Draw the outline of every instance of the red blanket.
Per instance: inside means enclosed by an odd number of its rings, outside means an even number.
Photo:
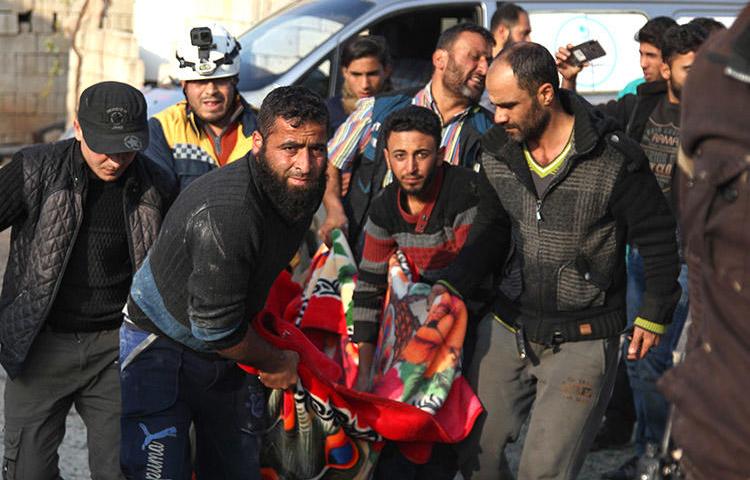
[[[375,440],[381,438],[403,442],[430,443],[434,442],[455,443],[467,436],[481,410],[478,400],[464,379],[460,388],[453,388],[441,409],[434,415],[408,404],[380,397],[371,393],[357,392],[329,379],[341,377],[341,367],[316,348],[302,332],[291,324],[263,311],[253,322],[253,326],[262,337],[279,348],[297,351],[300,357],[298,372],[303,389],[307,391],[318,410],[330,413],[337,412],[355,434]]]
[[[455,443],[466,437],[482,410],[478,400],[463,377],[458,377],[445,402],[435,415],[408,404],[353,390],[331,380],[342,377],[341,367],[318,349],[298,328],[265,311],[253,321],[253,326],[262,337],[279,348],[293,350],[300,355],[299,374],[300,382],[295,392],[274,391],[268,405],[281,407],[268,412],[271,419],[277,422],[269,431],[265,438],[262,459],[265,480],[313,478],[327,471],[322,478],[343,479],[368,479],[381,446],[378,442],[383,439],[400,442],[402,451],[412,460],[419,463],[427,461],[433,442]],[[284,399],[273,398],[282,394]]]
[[[278,348],[297,351],[300,356],[299,373],[300,381],[295,391],[273,391],[268,403],[271,426],[265,434],[261,459],[264,478],[289,480],[319,478],[363,480],[369,478],[384,439],[399,442],[402,452],[418,464],[427,461],[433,442],[455,443],[467,436],[481,410],[480,403],[460,373],[459,357],[466,317],[462,302],[446,294],[435,301],[428,317],[424,300],[430,288],[413,282],[407,265],[392,262],[390,277],[391,290],[386,305],[401,312],[384,322],[398,332],[397,336],[381,334],[376,375],[383,380],[375,382],[378,395],[347,389],[356,374],[356,356],[347,334],[351,321],[334,293],[352,277],[350,268],[340,251],[331,253],[322,250],[314,258],[306,288],[299,287],[286,272],[280,276],[269,296],[266,311],[253,320],[253,326],[260,335]],[[388,385],[398,386],[388,392]],[[415,309],[415,301],[423,306]],[[337,261],[338,267],[330,268]]]

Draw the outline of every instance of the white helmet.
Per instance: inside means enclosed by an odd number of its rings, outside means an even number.
[[[176,57],[178,62],[177,79],[183,81],[213,79],[229,77],[238,75],[240,71],[240,60],[238,56],[241,47],[234,37],[222,26],[217,24],[211,24],[207,27],[198,27],[190,29],[189,40],[177,48]]]

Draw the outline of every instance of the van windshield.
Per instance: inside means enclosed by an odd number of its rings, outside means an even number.
[[[240,91],[258,90],[273,82],[311,52],[350,22],[358,17],[373,6],[372,2],[356,0],[309,0],[298,3],[292,8],[286,9],[257,25],[238,38],[242,47],[240,53],[241,62],[240,81],[238,86]]]

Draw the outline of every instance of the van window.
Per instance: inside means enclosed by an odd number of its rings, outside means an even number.
[[[716,16],[709,14],[695,14],[697,15],[681,16],[676,19],[678,24],[685,24],[689,22],[694,18],[702,16],[709,17],[714,19],[720,22],[729,29],[734,22],[737,16],[724,15]]]
[[[373,6],[372,2],[357,0],[308,0],[296,4],[292,7],[284,10],[254,27],[239,37],[241,48],[240,55],[241,67],[239,87],[241,91],[258,90],[270,84],[349,23],[360,16]]]
[[[395,90],[424,85],[429,79],[432,73],[432,57],[438,38],[443,31],[458,23],[469,22],[482,24],[481,9],[480,2],[455,5],[445,4],[436,6],[416,8],[381,19],[362,30],[359,34],[373,34],[385,37],[391,52],[393,63],[392,85]],[[337,85],[340,91],[341,79],[340,75]]]
[[[591,65],[583,70],[577,80],[577,90],[583,94],[617,92],[634,79],[642,77],[637,43],[634,39],[634,35],[648,20],[645,14],[638,12],[615,12],[599,13],[580,11],[582,12],[530,12],[530,18],[532,29],[532,40],[543,45],[553,53],[560,47],[569,43],[575,45],[591,40],[597,40],[606,52],[605,56],[593,61]]]
[[[321,97],[326,98],[329,96],[329,92],[331,73],[331,59],[329,55],[306,73],[295,84],[304,86],[318,93]]]

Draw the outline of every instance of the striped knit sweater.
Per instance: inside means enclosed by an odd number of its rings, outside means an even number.
[[[408,213],[404,208],[406,198],[396,182],[389,185],[373,202],[365,228],[365,238],[362,259],[359,266],[359,275],[354,294],[354,342],[376,343],[387,284],[387,267],[390,256],[399,248],[414,262],[423,280],[430,282],[440,278],[440,274],[455,258],[465,241],[476,213],[478,198],[476,181],[477,175],[469,169],[443,164],[437,172],[430,199],[422,211],[415,214]]]

